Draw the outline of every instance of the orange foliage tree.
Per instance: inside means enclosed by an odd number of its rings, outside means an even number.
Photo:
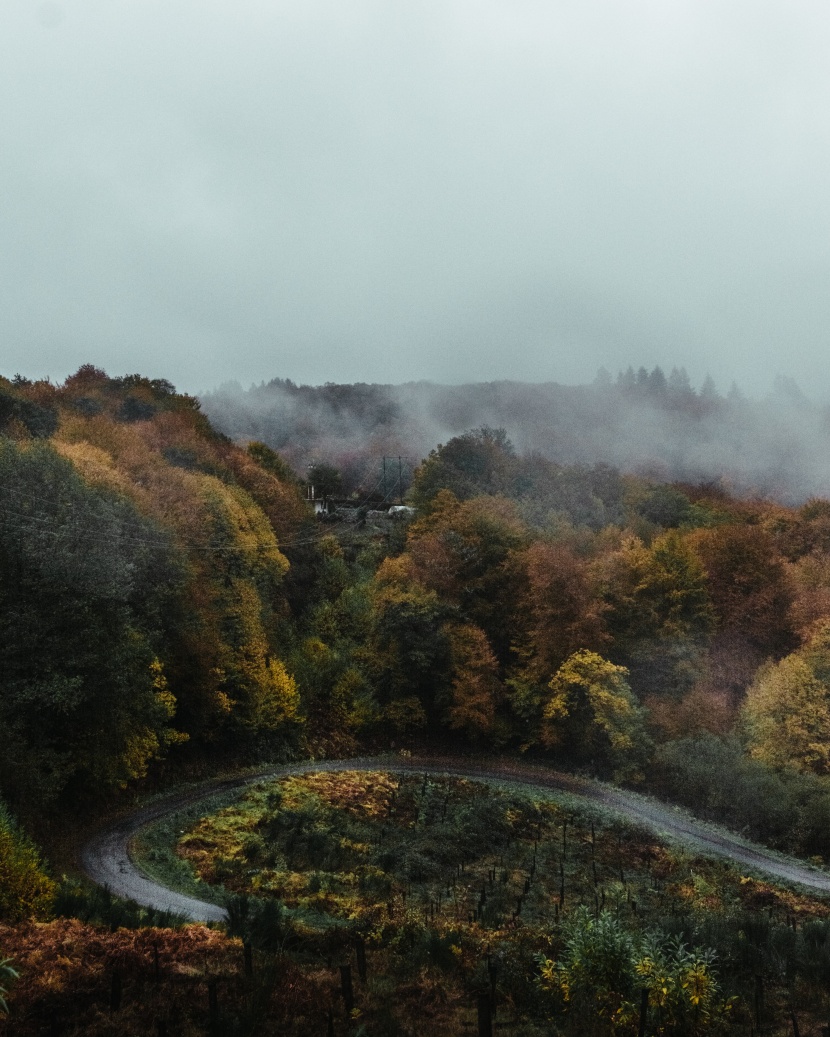
[[[498,663],[483,631],[471,624],[445,627],[449,641],[451,662],[451,701],[446,713],[450,727],[461,731],[474,738],[493,735],[498,707],[504,696],[504,687],[498,676]]]
[[[716,632],[712,650],[724,684],[729,684],[735,692],[742,690],[761,661],[769,657],[779,658],[797,645],[790,609],[794,595],[788,572],[770,534],[758,525],[737,523],[691,533],[691,541],[707,573],[707,584],[716,617]]]

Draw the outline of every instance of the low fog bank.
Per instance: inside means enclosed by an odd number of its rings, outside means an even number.
[[[301,476],[310,463],[326,460],[342,469],[347,485],[357,489],[377,472],[380,457],[402,458],[409,471],[438,444],[466,431],[486,425],[505,429],[520,454],[537,453],[562,464],[607,462],[626,472],[642,474],[661,481],[716,482],[739,495],[768,497],[794,505],[814,496],[830,497],[830,407],[813,403],[788,379],[778,379],[772,393],[763,400],[746,400],[734,387],[725,398],[709,380],[697,391],[682,371],[667,376],[657,367],[652,372],[627,370],[614,380],[604,371],[588,386],[500,382],[447,386],[423,382],[399,385],[335,384],[302,387],[282,378],[245,390],[234,382],[202,397],[203,410],[217,427],[234,440],[260,439],[283,454]]]

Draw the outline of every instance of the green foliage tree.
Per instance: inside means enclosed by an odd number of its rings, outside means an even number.
[[[309,480],[314,489],[315,497],[320,498],[326,501],[331,497],[341,494],[343,489],[343,481],[341,473],[334,465],[324,462],[318,462],[311,466],[309,474]]]
[[[417,469],[409,496],[415,506],[427,511],[440,491],[449,490],[458,500],[466,500],[477,496],[503,494],[509,487],[513,462],[515,455],[514,449],[504,429],[495,429],[485,426],[453,438],[445,445],[439,445]]]
[[[289,465],[279,454],[264,443],[257,441],[251,441],[247,447],[247,453],[264,469],[274,475],[282,482],[291,483],[297,483],[297,477]]]
[[[7,441],[0,443],[0,483],[7,506],[0,510],[0,666],[5,678],[0,707],[6,750],[0,757],[0,779],[13,804],[41,808],[65,792],[114,787],[143,771],[147,757],[160,753],[167,740],[173,696],[158,694],[153,669],[160,617],[177,577],[168,540],[158,527],[142,519],[124,497],[87,486],[70,464],[44,443],[23,449]]]
[[[540,963],[540,984],[566,1019],[566,1032],[590,1035],[635,1034],[640,1026],[641,990],[648,990],[648,1032],[659,1035],[681,1035],[720,1032],[728,1021],[730,1003],[721,996],[712,950],[689,948],[681,941],[653,933],[633,933],[618,919],[605,911],[593,919],[583,907],[566,923],[564,951],[556,961],[543,957]]]
[[[695,525],[695,520],[700,517],[693,507],[688,497],[680,489],[669,485],[662,484],[646,487],[635,504],[637,513],[649,522],[666,529]]]
[[[830,794],[825,777],[784,767],[776,771],[756,757],[747,755],[737,737],[720,738],[708,732],[697,736],[671,741],[657,747],[652,775],[662,795],[685,805],[698,815],[715,819],[768,845],[804,856],[830,856]]]
[[[0,431],[7,435],[14,435],[16,439],[30,436],[36,438],[48,438],[56,430],[58,422],[57,412],[54,406],[44,406],[34,401],[27,399],[25,393],[13,389],[4,379],[0,379]]]
[[[409,726],[437,720],[440,701],[450,679],[451,657],[446,625],[454,610],[441,600],[435,591],[425,589],[412,578],[405,558],[386,560],[381,566],[371,589],[372,605],[372,620],[366,663],[374,680],[380,703],[386,707],[389,719]]]

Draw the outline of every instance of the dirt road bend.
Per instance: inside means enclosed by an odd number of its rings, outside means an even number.
[[[631,792],[586,779],[511,760],[497,759],[475,761],[452,757],[387,757],[310,761],[279,766],[242,777],[208,783],[203,786],[167,797],[139,810],[97,833],[81,850],[81,868],[90,879],[115,894],[153,908],[170,911],[194,921],[219,922],[226,918],[225,909],[164,887],[145,875],[131,858],[130,841],[144,827],[161,818],[220,793],[242,788],[260,781],[319,771],[376,770],[398,773],[411,772],[461,777],[479,781],[508,781],[523,784],[529,789],[561,791],[583,802],[597,804],[704,855],[722,856],[737,864],[816,891],[830,892],[830,873],[780,855],[696,819],[674,807]]]

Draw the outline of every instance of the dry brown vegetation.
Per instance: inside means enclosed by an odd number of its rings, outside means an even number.
[[[301,968],[286,960],[268,962],[269,977],[247,976],[242,943],[198,924],[178,930],[151,928],[113,931],[64,918],[50,922],[0,926],[0,942],[20,973],[10,998],[10,1017],[0,1020],[0,1035],[28,1037],[43,1033],[80,1037],[174,1034],[181,1037],[202,1037],[211,1030],[210,986],[215,982],[221,1033],[234,1025],[255,1024],[262,1035],[325,1033],[326,1013],[322,1006],[334,1003],[334,975],[327,968]],[[253,965],[258,970],[264,966],[259,959]]]

